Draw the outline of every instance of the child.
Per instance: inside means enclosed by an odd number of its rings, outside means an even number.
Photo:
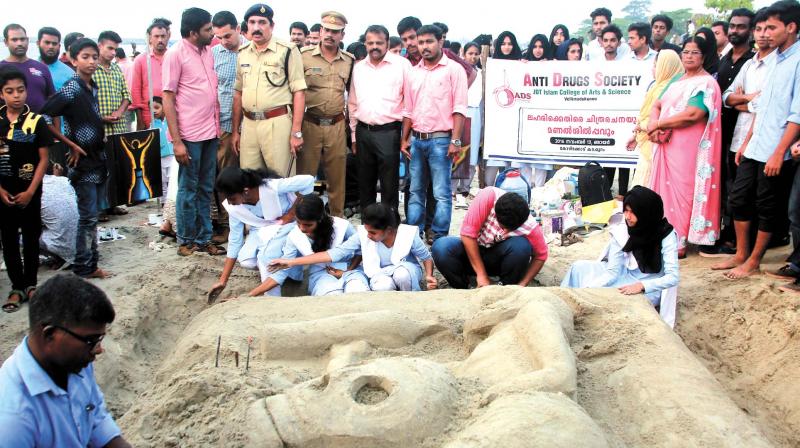
[[[31,298],[36,288],[39,263],[39,239],[41,231],[41,185],[48,163],[48,145],[53,141],[45,122],[40,115],[33,113],[25,103],[27,98],[27,83],[24,73],[12,65],[0,66],[0,94],[5,105],[0,107],[0,234],[2,238],[3,255],[12,289],[2,309],[6,312],[16,312],[21,304]],[[19,236],[22,231],[24,262],[20,259]]]
[[[168,139],[168,130],[163,107],[162,98],[158,96],[153,96],[153,111],[155,119],[152,127],[159,129],[160,137],[161,170],[162,178],[162,190],[161,203],[163,204],[167,195],[170,172],[170,168],[174,159],[172,144]]]
[[[99,204],[105,192],[104,183],[107,177],[106,156],[104,149],[104,123],[100,115],[97,97],[97,86],[91,78],[97,67],[99,52],[97,44],[90,39],[83,38],[77,41],[69,48],[70,57],[76,69],[76,75],[66,82],[47,102],[43,108],[43,114],[52,117],[63,116],[66,135],[62,134],[58,128],[50,124],[50,132],[71,149],[67,161],[70,170],[69,177],[77,194],[79,217],[75,261],[72,271],[77,275],[88,278],[105,278],[110,275],[98,267],[97,228]]]

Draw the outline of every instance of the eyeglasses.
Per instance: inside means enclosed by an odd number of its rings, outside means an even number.
[[[682,54],[688,56],[698,56],[702,55],[702,52],[698,51],[682,51]]]
[[[55,328],[59,329],[63,331],[86,344],[90,350],[94,349],[99,343],[103,341],[105,334],[85,336],[80,335],[64,327],[56,325],[51,325]]]

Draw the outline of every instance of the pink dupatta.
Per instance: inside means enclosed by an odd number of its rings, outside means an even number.
[[[689,100],[702,91],[704,105],[709,110],[708,119],[685,128],[673,130],[671,138],[667,143],[655,145],[651,181],[651,188],[662,196],[666,216],[678,234],[680,247],[685,247],[687,242],[700,245],[713,245],[719,236],[720,228],[720,189],[721,133],[720,122],[721,94],[717,82],[708,75],[679,80],[673,83],[663,95],[660,118],[664,119],[685,111]]]

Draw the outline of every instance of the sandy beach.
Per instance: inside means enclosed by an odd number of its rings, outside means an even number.
[[[217,279],[224,259],[197,254],[184,258],[176,256],[174,242],[160,240],[156,227],[146,225],[147,215],[158,210],[153,202],[129,208],[131,214],[110,221],[127,239],[100,245],[101,266],[116,274],[110,279],[94,281],[109,294],[117,313],[95,368],[108,404],[128,439],[138,446],[247,446],[244,407],[260,397],[276,395],[325,371],[313,356],[280,366],[269,364],[263,347],[255,351],[249,375],[242,374],[247,336],[274,322],[301,322],[349,311],[390,310],[416,317],[427,310],[449,336],[429,336],[404,346],[375,350],[385,357],[423,356],[450,367],[468,362],[471,345],[464,341],[469,336],[465,326],[490,304],[519,296],[519,287],[492,288],[491,301],[485,293],[444,290],[432,293],[402,294],[330,299],[309,298],[243,299],[207,307],[205,293]],[[703,386],[715,400],[731,400],[728,425],[736,425],[745,437],[754,437],[754,445],[792,447],[800,445],[800,385],[795,381],[800,370],[799,299],[777,290],[782,282],[763,275],[740,281],[730,281],[708,267],[715,261],[692,254],[682,262],[676,333],[661,333],[665,328],[642,297],[624,297],[611,290],[566,291],[556,288],[572,260],[596,258],[608,239],[604,232],[568,247],[551,246],[550,258],[537,279],[544,289],[529,294],[559,297],[574,312],[574,335],[569,343],[576,360],[577,383],[576,401],[604,434],[609,446],[681,446],[680,439],[695,435],[700,446],[712,446],[698,435],[704,429],[673,420],[675,439],[649,427],[658,423],[631,417],[640,408],[647,408],[621,389],[627,380],[646,388],[646,379],[635,375],[655,375],[651,381],[686,374],[685,368],[701,376]],[[482,423],[473,402],[482,395],[461,378],[457,410],[473,409],[472,414],[458,416],[465,426],[450,429],[420,445],[440,447],[462,436],[467,424]],[[27,330],[27,306],[17,314],[0,314],[0,360],[9,356]],[[236,267],[225,295],[241,295],[257,283],[259,274]],[[222,369],[213,369],[213,335],[226,334]],[[763,269],[779,266],[788,253],[788,247],[769,251]],[[627,378],[616,373],[630,362],[640,366],[653,362],[648,369],[634,370]],[[283,288],[290,296],[303,296],[306,286],[297,283]],[[658,357],[661,343],[667,353],[675,353],[675,364]],[[464,212],[455,211],[451,234],[455,234]],[[10,286],[4,272],[0,279],[0,290],[6,292]],[[40,269],[40,283],[53,274],[53,270]],[[707,398],[703,393],[686,399],[701,402]],[[233,368],[233,351],[243,366]],[[658,387],[654,386],[652,400],[659,402]],[[253,325],[252,315],[262,318]]]

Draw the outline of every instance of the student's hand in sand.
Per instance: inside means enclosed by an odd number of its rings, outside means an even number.
[[[426,276],[426,282],[427,290],[434,290],[438,288],[438,280],[433,276]]]
[[[219,296],[226,287],[226,283],[221,281],[214,284],[209,291],[207,295],[208,300],[208,304],[214,303]]]
[[[81,156],[87,156],[86,152],[76,144],[70,147],[70,153],[67,157],[67,165],[72,168],[76,167]]]
[[[173,141],[173,148],[174,156],[178,163],[182,165],[187,165],[191,162],[191,157],[189,156],[188,151],[184,143],[180,141]]]
[[[268,268],[268,272],[273,273],[281,270],[290,269],[292,260],[283,259],[277,258],[279,259],[274,259],[269,263]]]
[[[476,281],[477,287],[480,288],[482,287],[491,285],[491,282],[488,276],[477,276]]]
[[[627,295],[633,295],[641,293],[644,291],[644,286],[641,282],[637,282],[637,283],[620,287],[619,290],[622,294]]]

